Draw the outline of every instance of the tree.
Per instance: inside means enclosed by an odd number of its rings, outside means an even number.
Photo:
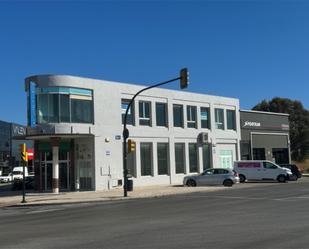
[[[252,108],[253,110],[270,112],[285,113],[289,114],[290,135],[291,147],[291,155],[293,160],[301,161],[308,157],[309,153],[309,112],[305,109],[300,101],[283,98],[276,97],[269,101],[264,100]]]

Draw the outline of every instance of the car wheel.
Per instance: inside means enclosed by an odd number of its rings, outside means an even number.
[[[225,187],[229,187],[233,186],[233,181],[228,179],[224,180],[223,184]]]
[[[246,177],[244,175],[240,174],[239,177],[239,181],[242,183],[246,181]]]
[[[287,182],[286,181],[286,177],[284,175],[280,175],[277,177],[277,181],[281,183]]]
[[[196,182],[192,179],[188,180],[186,185],[190,187],[195,187],[196,186]]]

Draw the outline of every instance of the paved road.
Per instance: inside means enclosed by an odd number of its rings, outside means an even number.
[[[238,248],[248,248],[252,249],[269,248],[273,249],[278,248],[309,248],[309,179],[303,179],[299,182],[292,182],[283,184],[275,183],[257,185],[251,188],[234,187],[224,191],[205,193],[198,193],[150,199],[143,199],[107,202],[100,204],[64,205],[54,206],[13,208],[0,209],[0,248],[115,248],[119,249],[126,248],[142,249],[149,248]]]

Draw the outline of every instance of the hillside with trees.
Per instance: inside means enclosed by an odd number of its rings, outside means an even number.
[[[283,98],[276,97],[269,101],[264,100],[252,108],[252,110],[270,112],[285,113],[289,114],[290,134],[291,148],[291,152],[292,160],[297,161],[302,161],[309,158],[309,111],[305,109],[300,101]]]

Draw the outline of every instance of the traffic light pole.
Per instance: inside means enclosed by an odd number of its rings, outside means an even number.
[[[26,162],[24,161],[23,161],[23,173],[22,186],[22,190],[23,196],[21,204],[22,203],[26,203],[25,196],[25,168],[26,164],[25,166]]]
[[[127,139],[129,136],[129,131],[126,126],[127,124],[127,120],[128,112],[132,104],[137,96],[141,93],[147,90],[164,85],[166,84],[180,79],[181,80],[183,79],[184,75],[181,73],[181,76],[173,79],[156,84],[142,89],[136,93],[130,101],[126,109],[125,116],[124,115],[123,134],[123,174],[124,182],[123,186],[124,190],[124,197],[127,197],[128,177],[127,158]],[[188,69],[183,69],[182,71]]]

